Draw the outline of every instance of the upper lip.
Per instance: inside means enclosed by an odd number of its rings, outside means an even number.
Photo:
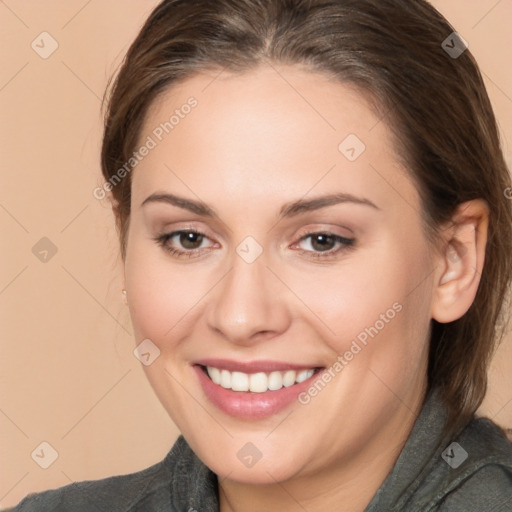
[[[318,365],[306,364],[295,364],[287,362],[272,360],[238,361],[227,359],[213,359],[203,359],[195,361],[193,364],[197,365],[214,367],[220,369],[224,369],[232,372],[236,371],[246,373],[270,372],[277,371],[315,369],[320,367]]]

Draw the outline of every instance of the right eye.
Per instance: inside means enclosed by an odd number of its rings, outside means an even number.
[[[160,235],[153,239],[162,247],[162,248],[177,257],[191,258],[199,256],[198,251],[205,248],[204,242],[209,239],[204,234],[194,230],[179,230],[169,233]]]

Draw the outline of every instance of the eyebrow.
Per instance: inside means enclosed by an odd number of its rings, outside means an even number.
[[[338,204],[349,203],[366,206],[379,210],[381,209],[368,199],[355,196],[351,194],[343,193],[338,193],[321,196],[307,200],[302,199],[284,204],[280,209],[279,218],[292,217],[307,212]],[[163,193],[154,193],[149,196],[142,202],[141,207],[150,203],[162,203],[172,205],[184,209],[201,216],[215,218],[219,218],[218,214],[211,208],[203,202],[185,198],[173,194]]]
[[[377,210],[381,209],[367,198],[362,198],[346,193],[338,193],[321,196],[307,200],[303,199],[289,203],[287,203],[281,208],[279,217],[282,218],[294,216],[306,212],[311,211],[330,206],[343,203],[350,203],[360,205],[368,206]]]
[[[172,205],[189,211],[198,215],[207,217],[218,218],[218,215],[212,209],[202,202],[189,199],[172,194],[164,193],[154,193],[149,196],[141,203],[141,207],[150,203],[163,203]]]

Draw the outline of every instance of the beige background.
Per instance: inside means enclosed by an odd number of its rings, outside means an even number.
[[[108,205],[94,198],[91,191],[102,182],[98,165],[101,125],[100,102],[106,82],[156,1],[94,0],[0,1],[0,48],[2,63],[0,72],[1,154],[0,224],[1,234],[0,299],[2,344],[0,354],[0,507],[15,504],[28,492],[64,485],[72,481],[98,478],[140,470],[164,458],[178,432],[153,394],[134,355],[131,323],[121,299],[120,272],[117,242]],[[443,12],[465,38],[480,64],[500,123],[508,163],[512,163],[512,68],[510,64],[512,0],[436,0],[433,4]],[[494,359],[489,392],[481,411],[506,427],[512,427],[512,341],[509,337]],[[38,465],[50,461],[51,449],[38,447],[42,441],[50,444],[59,456],[46,470]],[[39,55],[51,49],[52,40],[41,32],[48,32],[59,46],[46,60]],[[39,242],[38,251],[49,249],[46,262],[40,261],[32,249]],[[46,236],[58,251],[53,256],[47,241],[38,242]]]

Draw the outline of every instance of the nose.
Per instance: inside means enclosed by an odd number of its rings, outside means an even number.
[[[265,260],[262,255],[254,262],[248,263],[235,254],[232,268],[216,287],[207,316],[209,328],[232,343],[240,345],[251,345],[263,340],[275,337],[286,330],[289,325],[291,316],[288,311],[284,286],[266,266]]]

